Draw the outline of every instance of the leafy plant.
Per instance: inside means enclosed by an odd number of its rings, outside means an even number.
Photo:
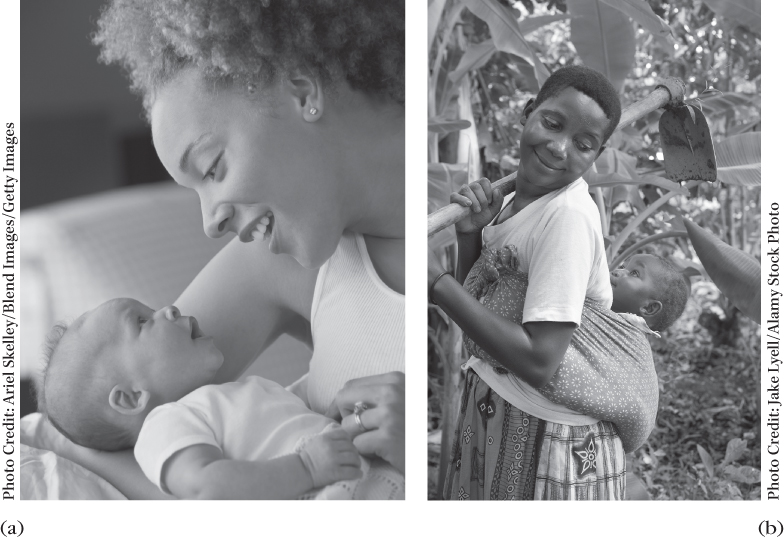
[[[738,485],[751,485],[760,483],[761,471],[750,466],[737,466],[733,464],[747,452],[747,441],[734,438],[727,445],[724,459],[717,465],[708,451],[697,443],[697,450],[703,467],[697,471],[700,478],[700,486],[708,498],[715,499],[744,499]]]

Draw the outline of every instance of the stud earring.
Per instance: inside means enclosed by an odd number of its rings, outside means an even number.
[[[311,115],[315,115],[318,111],[319,110],[315,107],[311,107],[309,110],[309,112]]]

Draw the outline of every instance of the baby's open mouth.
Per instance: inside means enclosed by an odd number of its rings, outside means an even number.
[[[196,339],[204,336],[204,333],[200,329],[199,325],[197,321],[194,317],[189,317],[191,324],[191,335],[192,339]]]
[[[274,216],[270,210],[259,221],[254,229],[252,230],[251,235],[254,240],[265,240],[270,238],[274,225]]]

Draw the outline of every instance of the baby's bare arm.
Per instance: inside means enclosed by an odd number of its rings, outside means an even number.
[[[293,499],[306,493],[312,489],[343,480],[355,478],[361,475],[358,454],[345,433],[337,434],[335,430],[315,437],[308,442],[302,454],[292,454],[265,461],[255,462],[226,459],[218,448],[206,444],[191,446],[179,451],[166,462],[163,469],[163,482],[177,498],[202,499]]]
[[[208,445],[195,445],[181,450],[169,459],[163,469],[163,480],[170,492],[179,498],[196,499],[292,499],[313,488],[312,480],[299,455],[293,454],[262,462],[237,461],[226,459],[218,448]]]

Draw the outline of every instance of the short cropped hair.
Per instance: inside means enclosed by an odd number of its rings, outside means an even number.
[[[611,82],[601,73],[588,67],[575,65],[564,67],[554,72],[543,84],[534,102],[534,109],[550,98],[555,96],[566,88],[571,87],[581,92],[595,101],[600,107],[610,121],[603,143],[609,138],[619,123],[621,115],[621,106],[618,94]]]
[[[657,276],[655,299],[662,303],[662,309],[655,315],[648,319],[649,327],[655,331],[662,331],[672,325],[684,312],[691,290],[691,285],[688,277],[669,261],[657,255],[652,255],[660,261],[660,270]]]
[[[100,385],[104,381],[100,372],[92,371],[90,376],[84,376],[78,369],[78,362],[85,358],[69,356],[58,348],[70,324],[64,321],[56,324],[47,335],[43,347],[43,371],[40,382],[35,388],[35,393],[38,409],[60,433],[72,442],[85,447],[108,451],[115,451],[132,448],[135,442],[133,434],[127,429],[112,423],[104,418],[104,412],[108,403],[108,395],[104,395],[100,390]],[[58,356],[53,363],[54,355]]]

